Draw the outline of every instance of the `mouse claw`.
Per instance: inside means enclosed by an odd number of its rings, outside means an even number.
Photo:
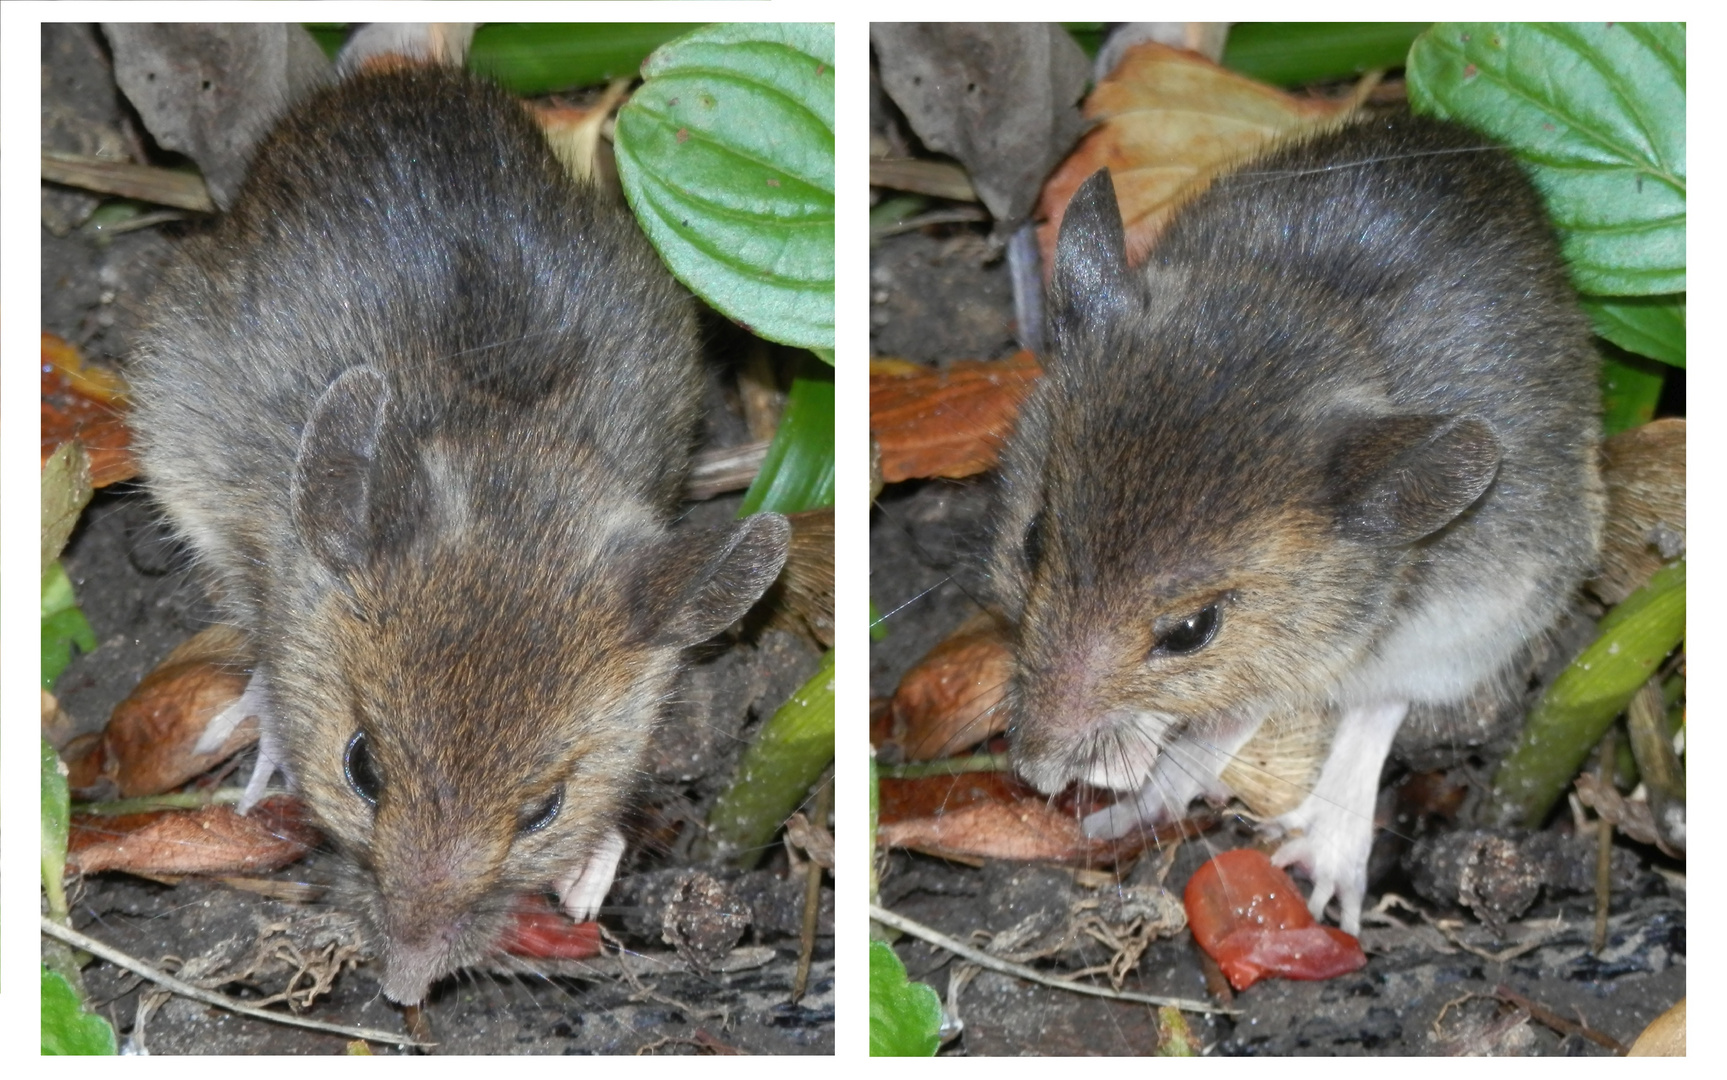
[[[562,905],[567,914],[578,922],[589,921],[596,917],[615,878],[617,869],[626,846],[624,838],[617,829],[607,831],[586,862],[558,882],[556,888]]]
[[[258,757],[252,773],[236,806],[237,813],[246,814],[263,799],[271,779],[279,772],[288,780],[289,775],[285,765],[285,751],[275,734],[262,679],[255,671],[241,696],[208,721],[196,747],[196,752],[207,753],[222,745],[237,726],[248,718],[256,717],[259,721]]]

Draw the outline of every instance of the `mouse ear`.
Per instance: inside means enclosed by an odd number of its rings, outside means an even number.
[[[386,379],[375,369],[362,366],[343,372],[319,398],[304,429],[296,459],[290,496],[293,525],[301,538],[327,567],[339,573],[358,568],[365,554],[374,477],[384,416],[392,396]]]
[[[1354,426],[1336,445],[1328,471],[1327,495],[1339,527],[1346,537],[1368,545],[1387,546],[1409,544],[1439,530],[1460,515],[1484,493],[1497,473],[1501,455],[1500,444],[1487,422],[1470,417],[1424,415],[1377,418]]]
[[[786,558],[792,531],[784,515],[761,512],[729,526],[669,538],[638,584],[643,601],[635,605],[638,617],[646,621],[648,636],[660,644],[681,647],[705,641],[740,619],[774,582]]]
[[[1125,249],[1124,230],[1109,169],[1100,169],[1078,187],[1066,207],[1059,230],[1051,279],[1052,321],[1057,328],[1098,321],[1127,302],[1130,284]]]

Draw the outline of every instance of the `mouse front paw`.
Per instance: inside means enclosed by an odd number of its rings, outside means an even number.
[[[1269,836],[1289,836],[1271,858],[1274,866],[1298,869],[1313,884],[1307,905],[1315,919],[1323,919],[1326,907],[1334,897],[1340,905],[1339,926],[1349,934],[1359,934],[1360,914],[1366,891],[1366,872],[1372,837],[1371,822],[1340,812],[1336,806],[1314,806],[1311,798],[1296,809],[1267,822],[1261,829]]]
[[[625,841],[619,830],[611,829],[606,832],[598,845],[586,861],[557,883],[556,888],[563,908],[570,917],[579,922],[589,921],[597,916],[615,878],[618,865],[625,850]]]

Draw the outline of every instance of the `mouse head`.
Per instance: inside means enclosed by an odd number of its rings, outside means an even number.
[[[1143,784],[1161,748],[1183,733],[1203,738],[1278,710],[1321,701],[1384,625],[1401,567],[1478,500],[1496,476],[1500,448],[1489,425],[1469,417],[1382,414],[1359,386],[1301,385],[1277,359],[1242,358],[1308,345],[1298,337],[1274,333],[1272,345],[1203,325],[1218,313],[1190,300],[1189,281],[1175,271],[1130,272],[1125,261],[1120,220],[1107,173],[1098,173],[1075,194],[1060,229],[1050,301],[1054,349],[1004,456],[992,564],[999,597],[1018,626],[1012,724],[1018,768],[1036,786],[1052,792],[1077,779],[1119,789]]]
[[[399,1001],[418,1001],[433,980],[490,952],[518,893],[546,888],[586,862],[618,822],[683,650],[719,632],[743,615],[778,574],[790,536],[784,517],[767,514],[709,531],[667,532],[650,510],[605,490],[553,489],[538,455],[508,448],[459,454],[429,439],[396,462],[382,435],[391,397],[385,377],[366,367],[346,372],[323,394],[304,433],[291,497],[295,532],[309,553],[299,570],[310,584],[272,616],[272,655],[264,658],[291,767],[320,823],[359,866],[355,890],[383,945],[386,994]]]

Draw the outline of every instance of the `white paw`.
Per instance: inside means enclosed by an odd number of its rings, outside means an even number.
[[[1298,868],[1313,885],[1307,905],[1316,920],[1323,919],[1326,907],[1334,897],[1341,908],[1339,924],[1349,934],[1359,934],[1360,914],[1366,891],[1366,869],[1372,841],[1372,821],[1327,804],[1315,807],[1311,798],[1296,809],[1266,824],[1268,833],[1292,834],[1271,857],[1274,866]]]
[[[571,918],[579,922],[591,920],[598,914],[615,878],[617,869],[625,849],[625,840],[617,829],[607,831],[587,861],[560,880],[556,886],[562,906]]]

